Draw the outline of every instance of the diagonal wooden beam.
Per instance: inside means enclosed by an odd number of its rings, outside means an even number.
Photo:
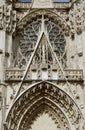
[[[39,35],[38,40],[36,44],[33,52],[28,62],[27,66],[25,70],[25,72],[22,79],[21,80],[19,88],[16,94],[14,99],[16,99],[16,98],[18,95],[22,86],[23,82],[25,79],[28,71],[31,63],[33,59],[33,58],[35,55],[37,49],[39,45],[41,39],[43,35],[43,31],[41,31],[40,36]]]
[[[46,38],[51,51],[55,58],[58,64],[63,75],[69,88],[69,91],[72,95],[74,99],[75,99],[72,91],[70,87],[70,83],[68,81],[68,79],[67,79],[62,66],[59,61],[57,56],[53,49],[53,48],[50,42],[48,36],[48,34],[45,30],[44,34]]]

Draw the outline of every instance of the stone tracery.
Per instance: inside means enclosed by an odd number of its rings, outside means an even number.
[[[34,48],[36,44],[38,37],[41,24],[41,23],[37,21],[33,21],[35,22],[32,22],[32,24],[28,25],[29,26],[25,28],[23,32],[21,32],[19,43],[20,47],[19,45],[19,53],[17,53],[18,55],[16,60],[15,58],[15,67],[16,65],[20,68],[24,68],[22,67],[26,66],[27,63],[30,58],[31,55],[34,50]]]
[[[16,65],[20,68],[23,68],[27,63],[30,58],[31,55],[35,47],[35,45],[37,42],[38,37],[40,34],[41,28],[42,16],[38,16],[41,18],[39,20],[35,18],[34,17],[34,22],[33,22],[25,28],[23,33],[22,33],[20,37],[21,37],[20,40],[20,47],[17,59],[15,59],[15,67]],[[61,32],[63,31],[60,31],[59,27],[55,26],[57,25],[52,22],[51,21],[47,16],[44,16],[45,20],[45,30],[47,31],[49,39],[56,54],[58,58],[58,59],[64,68],[66,67],[66,42],[64,36],[65,35]],[[42,53],[40,50],[39,52],[37,52],[36,57],[40,57],[38,53],[39,53],[40,51],[40,55]],[[50,58],[53,59],[50,57],[49,58],[50,61]],[[50,56],[50,53],[48,55]],[[46,42],[45,40],[44,42]],[[42,50],[42,47],[41,48]]]

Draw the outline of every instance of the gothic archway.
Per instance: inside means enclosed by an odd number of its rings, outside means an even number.
[[[29,124],[28,127],[29,127],[29,129],[32,124],[33,120],[35,120],[38,115],[39,114],[43,112],[51,113],[52,117],[55,121],[56,123],[59,118],[59,123],[57,123],[59,128],[61,129],[61,127],[66,130],[71,130],[70,127],[71,125],[72,130],[76,130],[78,127],[80,130],[82,118],[81,113],[79,109],[75,103],[72,99],[72,98],[59,88],[55,85],[49,82],[41,81],[43,82],[40,82],[28,87],[28,89],[23,92],[20,96],[18,96],[13,105],[10,111],[9,112],[6,120],[7,124],[7,130],[23,130],[25,126],[26,128],[28,123]],[[62,122],[62,126],[58,125]],[[55,114],[56,116],[56,117],[54,116]]]
[[[28,76],[32,74],[31,72],[29,75],[29,71],[35,71],[36,64],[37,66],[38,74],[37,79],[41,81],[28,86],[23,92],[20,90],[17,95],[15,100],[12,105],[11,109],[9,111],[6,120],[7,127],[6,125],[7,130],[19,130],[30,129],[30,128],[37,117],[42,113],[47,113],[52,116],[52,118],[57,125],[57,128],[60,130],[64,129],[65,130],[70,130],[83,129],[82,124],[81,126],[82,118],[83,118],[81,112],[79,108],[75,102],[67,93],[63,91],[57,86],[53,84],[51,83],[53,82],[42,81],[41,71],[43,68],[38,68],[44,63],[44,70],[55,70],[56,70],[57,67],[60,71],[61,66],[58,66],[54,68],[54,66],[61,61],[61,64],[64,65],[64,60],[66,63],[66,53],[65,48],[66,42],[64,37],[67,31],[68,34],[67,26],[63,22],[61,18],[54,13],[54,12],[46,10],[42,11],[43,10],[38,10],[34,12],[30,12],[30,14],[25,17],[19,22],[18,27],[19,31],[21,31],[20,36],[21,34],[20,46],[19,46],[21,57],[19,57],[20,63],[18,67],[18,68],[22,69],[23,67],[22,66],[26,65],[26,62],[30,61],[26,74],[23,79],[21,83],[20,88],[21,89],[24,79],[32,79],[33,77]],[[57,51],[56,49],[56,54],[58,58],[58,61],[54,53],[56,47]],[[38,34],[42,34],[39,40]],[[46,79],[46,80],[49,79],[49,73]],[[31,61],[30,58],[33,53],[33,56]],[[35,45],[37,41],[37,46],[35,49]],[[41,32],[42,33],[37,34],[37,32]],[[51,78],[50,79],[55,78],[51,76],[50,76]],[[20,59],[24,57],[24,60]],[[51,71],[50,71],[50,75],[52,74]],[[48,63],[50,63],[50,67],[49,65]],[[40,29],[41,26],[41,31]],[[54,49],[49,49],[52,48]],[[38,61],[37,63],[35,62]],[[56,60],[55,64],[54,63]],[[62,69],[64,68],[63,66]]]
[[[22,130],[26,127],[28,126],[28,128],[31,128],[33,124],[40,115],[42,117],[43,114],[48,114],[49,118],[50,116],[51,118],[54,122],[56,126],[56,129],[59,129],[57,128],[61,129],[70,130],[70,125],[65,115],[59,107],[50,100],[47,98],[41,98],[40,100],[39,98],[37,102],[36,100],[36,103],[30,108],[31,109],[27,111],[23,117],[21,122],[19,124],[19,129]],[[44,125],[43,123],[42,125]],[[49,126],[48,127],[49,129]]]

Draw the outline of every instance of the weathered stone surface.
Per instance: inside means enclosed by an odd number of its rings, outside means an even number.
[[[36,120],[44,114],[48,115],[47,123],[49,124],[49,117],[56,127],[57,130],[85,130],[85,0],[73,0],[67,3],[55,3],[50,0],[34,0],[33,3],[23,3],[16,0],[6,0],[8,1],[2,0],[4,2],[0,1],[0,129],[3,130],[36,130],[34,126]],[[43,126],[43,124],[39,128]]]

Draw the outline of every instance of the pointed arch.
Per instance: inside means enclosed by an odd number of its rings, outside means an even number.
[[[58,123],[56,123],[62,130],[62,128],[66,130],[66,128],[69,130],[71,129],[71,125],[69,121],[68,122],[68,118],[65,114],[61,109],[61,108],[54,103],[54,101],[52,101],[52,100],[45,97],[41,97],[43,98],[40,98],[32,105],[30,109],[26,110],[24,115],[22,117],[21,122],[20,120],[18,128],[17,130],[19,129],[20,130],[26,126],[24,125],[28,125],[28,127],[31,127],[32,123],[33,122],[35,121],[37,117],[43,113],[47,113],[50,117],[51,115],[52,120],[55,120],[53,121]],[[24,123],[25,121],[26,123],[26,124]]]
[[[57,106],[59,110],[62,111],[63,115],[66,115],[66,121],[68,117],[68,120],[69,124],[73,125],[74,129],[76,127],[75,124],[76,123],[78,123],[78,129],[80,127],[80,123],[79,123],[82,119],[81,114],[81,112],[76,104],[73,100],[67,93],[63,91],[57,86],[49,82],[44,81],[40,81],[42,82],[39,82],[35,84],[28,87],[28,89],[21,93],[22,94],[18,96],[11,108],[7,116],[6,121],[8,125],[8,129],[7,130],[11,129],[16,130],[17,126],[18,127],[20,120],[23,121],[25,117],[24,115],[24,118],[21,116],[26,114],[24,113],[28,112],[28,108],[30,110],[29,113],[32,114],[32,110],[31,112],[32,108],[35,112],[36,114],[37,107],[35,110],[34,106],[35,106],[39,107],[39,103],[43,102],[43,104],[48,105],[49,105],[49,101],[50,103],[50,107],[52,107],[56,110],[58,109],[56,109]],[[56,106],[55,108],[55,104]],[[12,127],[14,128],[11,128]]]

